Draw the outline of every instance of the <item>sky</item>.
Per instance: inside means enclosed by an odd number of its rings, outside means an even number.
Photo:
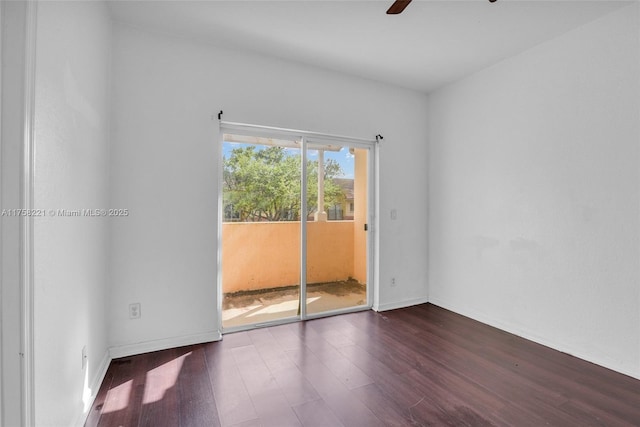
[[[349,147],[345,146],[339,151],[325,151],[325,160],[329,159],[333,159],[341,166],[343,174],[339,177],[354,179],[354,156],[349,151]],[[229,157],[233,148],[252,146],[254,144],[223,142],[223,154],[225,158]],[[308,150],[308,159],[313,160],[317,160],[318,156],[318,150]],[[286,148],[286,151],[292,154],[298,154],[300,149],[291,148]],[[258,147],[264,148],[267,146],[259,145],[255,145]]]

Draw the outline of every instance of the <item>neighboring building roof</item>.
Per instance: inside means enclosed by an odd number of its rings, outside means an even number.
[[[345,196],[347,200],[354,200],[354,179],[346,178],[333,178],[333,182],[342,188],[344,192]]]

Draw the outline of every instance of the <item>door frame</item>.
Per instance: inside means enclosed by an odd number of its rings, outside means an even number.
[[[218,185],[217,258],[217,313],[218,329],[222,334],[307,320],[317,318],[373,309],[378,298],[377,267],[377,212],[379,204],[377,200],[378,154],[378,139],[368,139],[315,132],[225,121],[219,120],[217,146]],[[222,226],[224,217],[223,208],[223,136],[227,133],[237,133],[242,135],[300,141],[301,159],[301,180],[306,184],[307,176],[307,149],[309,144],[338,144],[356,148],[367,149],[367,220],[368,228],[366,256],[367,268],[367,305],[338,309],[309,315],[306,310],[306,301],[307,223],[306,218],[301,218],[300,277],[300,289],[299,294],[300,314],[293,318],[287,318],[263,323],[223,328],[222,319],[223,286],[222,279]],[[307,202],[307,185],[301,185],[301,210],[305,213]]]
[[[0,56],[3,64],[8,63],[15,64],[15,67],[4,67],[0,72],[0,89],[2,125],[2,135],[0,139],[0,162],[2,166],[0,208],[19,208],[29,210],[33,208],[34,168],[34,123],[37,15],[38,1],[23,2],[1,2],[0,7],[0,21],[2,25],[0,40]],[[6,423],[23,426],[34,425],[35,415],[34,316],[33,251],[33,217],[22,216],[18,218],[2,218],[0,226],[0,263],[2,267],[0,277],[0,306],[12,310],[0,310],[2,329],[0,335],[0,425]]]

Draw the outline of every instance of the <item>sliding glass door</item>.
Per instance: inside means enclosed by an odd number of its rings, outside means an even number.
[[[367,306],[367,213],[368,150],[345,145],[325,144],[315,144],[310,142],[307,147],[307,189],[306,270],[306,312],[308,316],[331,313],[342,310],[358,307]]]
[[[275,135],[268,129],[235,129],[222,133],[222,186],[221,267],[222,325],[225,332],[303,319],[370,307],[368,288],[370,249],[368,221],[370,216],[372,145],[347,143],[279,132]]]

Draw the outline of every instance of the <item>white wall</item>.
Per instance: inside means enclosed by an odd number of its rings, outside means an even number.
[[[222,109],[226,120],[373,138],[379,132],[385,137],[380,153],[380,199],[382,213],[380,239],[381,308],[426,300],[426,192],[416,188],[426,183],[426,96],[364,80],[255,55],[234,52],[198,43],[116,26],[114,32],[113,63],[114,98],[113,103],[112,206],[130,209],[129,218],[112,221],[112,285],[109,303],[110,340],[117,355],[215,337],[218,332],[216,309],[217,169],[216,149],[218,125],[210,117]],[[139,320],[128,320],[128,304],[140,301],[142,316]],[[398,208],[398,220],[392,224],[388,219],[390,207]],[[389,288],[389,277],[397,277],[397,287]],[[396,191],[411,188],[415,191]]]
[[[109,73],[111,25],[106,6],[100,2],[39,2],[38,9],[35,125],[35,207],[45,210],[108,208],[109,152]],[[107,329],[105,321],[105,302],[108,291],[108,219],[85,217],[51,217],[47,212],[47,217],[36,219],[34,227],[35,381],[35,424],[39,426],[71,425],[82,420],[83,393],[96,392],[107,361]],[[88,347],[88,369],[82,369],[82,346]]]
[[[434,303],[567,352],[640,378],[640,157],[640,56],[638,4],[634,4],[525,52],[434,93],[429,98],[430,151],[429,298]]]

